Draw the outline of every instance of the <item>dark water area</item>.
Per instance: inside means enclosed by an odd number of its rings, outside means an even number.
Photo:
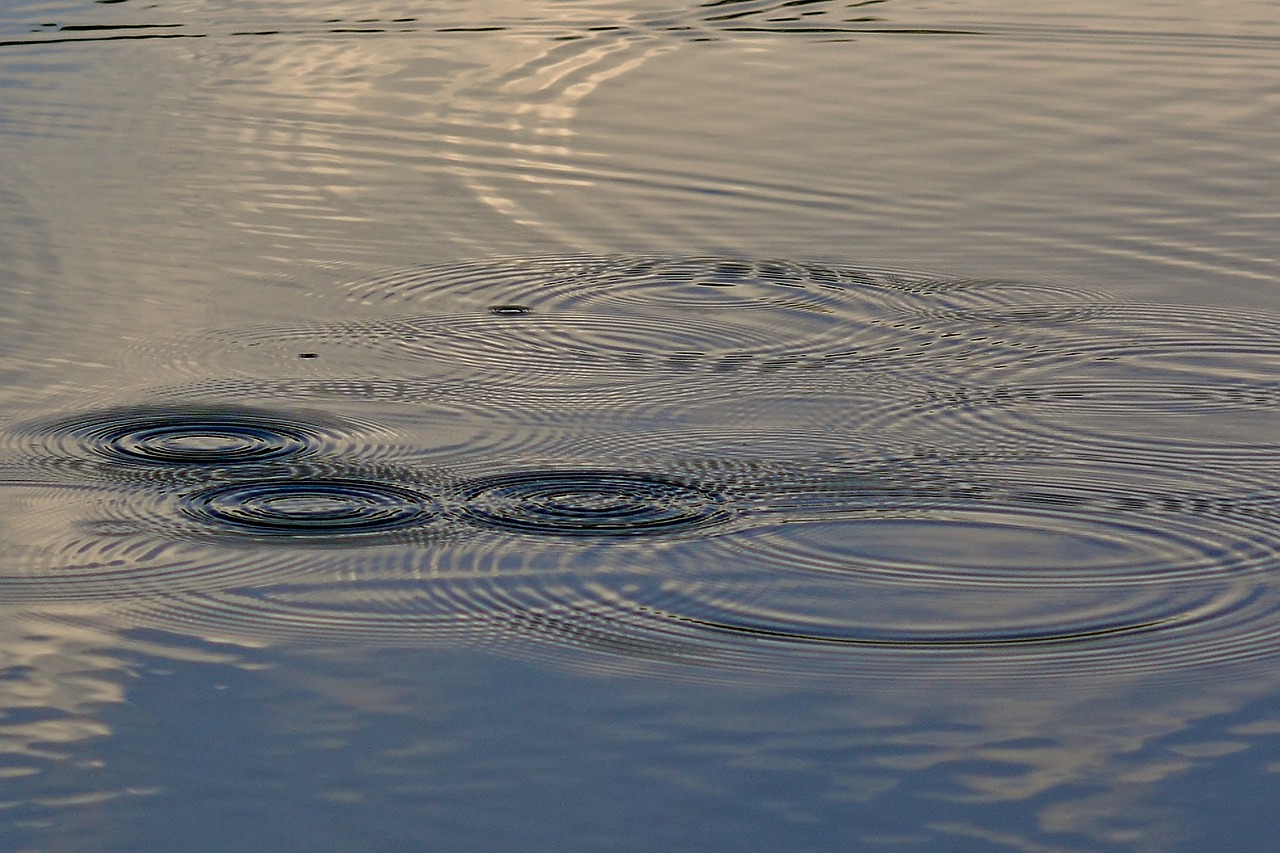
[[[0,3],[0,817],[3,850],[1269,850],[1280,748],[1280,308],[1276,289],[1280,26],[1266,3],[1110,5],[1085,1],[1043,10],[998,2],[606,2],[298,5],[116,2]]]

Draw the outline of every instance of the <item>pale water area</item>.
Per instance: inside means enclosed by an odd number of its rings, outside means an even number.
[[[0,2],[0,851],[1256,851],[1280,849],[1280,239],[1280,19],[1272,2],[1013,3],[1008,0],[435,2]]]

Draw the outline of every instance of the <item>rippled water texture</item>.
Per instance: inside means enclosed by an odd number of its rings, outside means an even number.
[[[1265,850],[1273,839],[1280,628],[1280,307],[1276,297],[1280,31],[1269,2],[1013,4],[1004,0],[407,2],[17,0],[0,5],[0,796],[0,849],[547,850]]]
[[[743,259],[569,256],[470,262],[405,270],[344,288],[364,316],[360,320],[223,330],[140,350],[148,374],[207,364],[216,377],[156,389],[147,404],[22,423],[8,432],[8,470],[50,513],[9,549],[8,588],[34,598],[131,600],[139,590],[160,593],[130,607],[143,625],[204,624],[209,631],[428,641],[470,627],[619,658],[791,674],[846,671],[894,677],[914,668],[949,677],[1177,669],[1280,652],[1274,572],[1280,550],[1276,449],[1220,432],[1228,418],[1258,430],[1276,414],[1272,390],[1257,371],[1280,355],[1280,320],[1253,314],[1247,324],[1222,311],[1116,301],[1085,290],[1014,281],[957,279],[887,270]],[[276,379],[294,352],[307,352],[309,378]],[[326,406],[380,413],[348,421],[315,413]],[[440,445],[431,434],[449,420],[462,425],[455,442]]]

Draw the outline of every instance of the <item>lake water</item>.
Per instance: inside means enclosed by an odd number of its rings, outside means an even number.
[[[784,850],[1258,851],[1275,845],[1280,765],[1280,24],[1269,1],[1022,4],[999,0],[778,0],[384,3],[3,1],[0,15],[0,848],[13,851]]]

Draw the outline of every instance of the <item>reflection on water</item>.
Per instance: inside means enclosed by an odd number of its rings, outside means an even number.
[[[23,849],[421,849],[795,849],[1263,849],[1274,834],[1280,525],[1275,428],[1280,328],[1274,297],[1276,27],[1269,6],[1008,8],[1006,3],[784,2],[481,4],[98,3],[33,1],[0,11],[0,295],[0,611],[1,846]]]
[[[1154,839],[1144,798],[1113,801],[1134,779],[1155,787],[1250,746],[1244,736],[1179,740],[1176,733],[1273,689],[1271,682],[1222,681],[1231,672],[1258,677],[1280,656],[1276,455],[1264,438],[1276,404],[1264,366],[1280,354],[1275,317],[1113,300],[1082,288],[779,261],[576,255],[420,267],[354,283],[334,293],[345,320],[216,330],[132,348],[136,373],[182,379],[104,408],[19,419],[3,431],[6,534],[0,578],[9,607],[85,608],[128,637],[140,629],[254,647],[266,645],[455,649],[471,645],[611,679],[642,674],[718,702],[762,678],[776,690],[689,730],[686,750],[719,740],[722,726],[743,726],[769,741],[787,691],[801,691],[835,730],[860,733],[827,762],[800,761],[800,775],[843,809],[866,810],[888,797],[910,812],[922,796],[991,806],[1047,797],[1036,828],[938,811],[906,833],[867,830],[865,844],[1031,843],[1039,832],[1120,844],[1131,831]],[[705,787],[740,761],[700,769],[672,756],[672,784]],[[785,767],[796,750],[828,750],[830,733],[775,746]],[[367,797],[396,759],[346,782]],[[833,814],[795,800],[787,808],[822,823]],[[1243,732],[1270,733],[1262,718],[1236,726]],[[1090,795],[1061,793],[1087,779]],[[630,735],[611,748],[637,750]],[[846,708],[849,690],[867,705]]]
[[[113,728],[102,719],[107,710],[127,705],[126,687],[140,676],[139,661],[159,655],[169,664],[238,665],[237,656],[212,650],[125,639],[92,608],[72,605],[44,609],[6,607],[0,635],[0,774],[5,791],[0,803],[5,825],[0,834],[7,848],[24,849],[30,838],[82,837],[87,844],[95,828],[94,813],[100,809],[128,808],[130,802],[151,800],[162,791],[147,769],[135,765],[115,769],[105,758]],[[164,675],[164,670],[149,669],[149,675]]]
[[[77,221],[76,238],[58,235],[66,271],[76,282],[132,281],[136,293],[155,296],[149,330],[173,320],[165,311],[175,286],[214,300],[230,279],[299,273],[300,266],[351,261],[363,266],[568,247],[596,251],[639,248],[918,262],[944,269],[1023,269],[1125,282],[1150,294],[1169,287],[1196,293],[1211,274],[1240,299],[1272,275],[1268,174],[1275,117],[1271,17],[1242,3],[1172,18],[1167,8],[1151,18],[1089,3],[1051,12],[983,6],[809,3],[777,10],[771,2],[673,6],[638,2],[556,4],[538,10],[502,3],[407,9],[372,2],[328,8],[278,3],[157,10],[129,3],[18,11],[9,21],[16,44],[2,48],[14,74],[13,139],[23,193],[37,193],[45,175],[59,173],[82,189],[74,198],[42,194],[41,205],[56,221]],[[198,38],[42,44],[65,27],[95,27],[62,36],[184,34]],[[88,134],[100,140],[93,169],[77,163],[75,146]],[[74,93],[55,84],[67,62],[85,73]],[[98,106],[108,102],[130,117],[127,127]],[[164,257],[142,257],[141,246],[166,244]]]

